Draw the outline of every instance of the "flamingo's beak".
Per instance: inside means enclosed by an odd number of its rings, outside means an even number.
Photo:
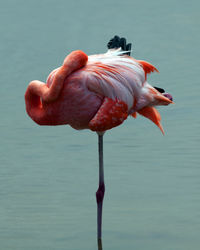
[[[165,105],[174,104],[174,102],[169,98],[163,94],[158,94],[160,95],[154,95],[154,98],[156,101],[155,105]],[[172,99],[171,95],[170,96]]]
[[[163,97],[164,96],[173,102],[173,98],[171,94],[167,93],[163,93]]]
[[[173,104],[175,103],[171,100],[173,99],[171,95],[168,93],[164,93],[166,92],[162,93],[157,90],[158,89],[153,88],[149,88],[149,92],[150,96],[153,96],[153,100],[154,100],[152,104],[153,106],[162,105],[166,105]]]

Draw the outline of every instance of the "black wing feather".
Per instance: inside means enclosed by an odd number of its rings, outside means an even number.
[[[108,49],[120,48],[124,51],[130,51],[126,53],[125,54],[130,56],[131,52],[130,52],[132,45],[131,43],[126,44],[126,38],[122,37],[121,39],[120,37],[116,35],[117,36],[115,36],[111,39],[110,40],[107,45]]]

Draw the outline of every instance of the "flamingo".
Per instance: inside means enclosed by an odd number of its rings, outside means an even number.
[[[168,105],[173,103],[172,96],[160,88],[151,86],[147,81],[147,74],[158,70],[150,63],[142,60],[138,60],[130,56],[131,44],[126,44],[126,39],[116,36],[107,44],[108,50],[105,54],[92,55],[88,56],[83,51],[79,50],[71,52],[64,60],[63,65],[53,70],[48,77],[46,83],[36,80],[30,82],[25,93],[25,101],[27,114],[31,117],[33,121],[40,125],[63,125],[67,124],[76,130],[89,129],[97,133],[98,137],[99,163],[99,186],[96,193],[97,211],[97,234],[98,248],[102,250],[102,218],[103,200],[105,191],[104,176],[103,153],[103,136],[106,131],[120,125],[130,116],[137,118],[137,113],[149,119],[164,133],[161,123],[161,117],[155,106],[162,105]]]

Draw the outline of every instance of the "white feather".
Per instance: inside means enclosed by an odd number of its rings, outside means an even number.
[[[128,109],[131,110],[133,107],[135,97],[137,101],[140,97],[143,86],[145,79],[145,74],[143,69],[141,65],[135,60],[127,55],[123,55],[126,51],[121,51],[121,49],[112,49],[107,51],[107,53],[103,54],[96,55],[92,55],[88,57],[88,62],[84,69],[83,74],[87,79],[86,82],[87,87],[92,91],[100,95],[114,99],[122,100],[128,105]]]

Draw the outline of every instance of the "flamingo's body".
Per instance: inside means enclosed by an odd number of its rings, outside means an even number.
[[[62,66],[51,72],[47,80],[47,84],[37,81],[32,81],[29,85],[25,95],[27,114],[37,123],[41,125],[57,125],[68,124],[77,129],[83,129],[88,128],[94,131],[105,131],[119,125],[126,119],[129,114],[135,117],[137,112],[152,120],[163,131],[160,122],[160,118],[159,114],[153,106],[160,105],[167,105],[173,102],[160,93],[146,81],[146,74],[158,69],[152,65],[144,61],[139,61],[129,56],[125,55],[119,50],[109,50],[104,54],[88,56],[83,51],[75,51],[66,57]]]
[[[98,210],[97,223],[98,249],[102,249],[101,244],[101,234],[102,212],[103,200],[105,188],[104,182],[103,163],[103,132],[119,125],[130,115],[134,117],[139,113],[154,122],[160,129],[164,133],[163,129],[160,123],[161,118],[154,106],[161,105],[167,105],[172,103],[172,96],[164,92],[164,90],[156,87],[152,87],[147,81],[147,74],[157,70],[154,66],[147,62],[134,59],[130,56],[130,51],[123,51],[131,48],[131,44],[126,44],[126,39],[115,36],[108,44],[109,51],[105,54],[88,56],[82,51],[75,51],[66,57],[62,66],[51,72],[47,80],[46,84],[36,80],[30,83],[25,94],[26,109],[28,114],[34,121],[40,125],[59,125],[68,124],[76,129],[90,129],[93,131],[97,131],[99,140],[99,187],[96,193],[97,205]],[[114,49],[119,47],[123,49]]]

